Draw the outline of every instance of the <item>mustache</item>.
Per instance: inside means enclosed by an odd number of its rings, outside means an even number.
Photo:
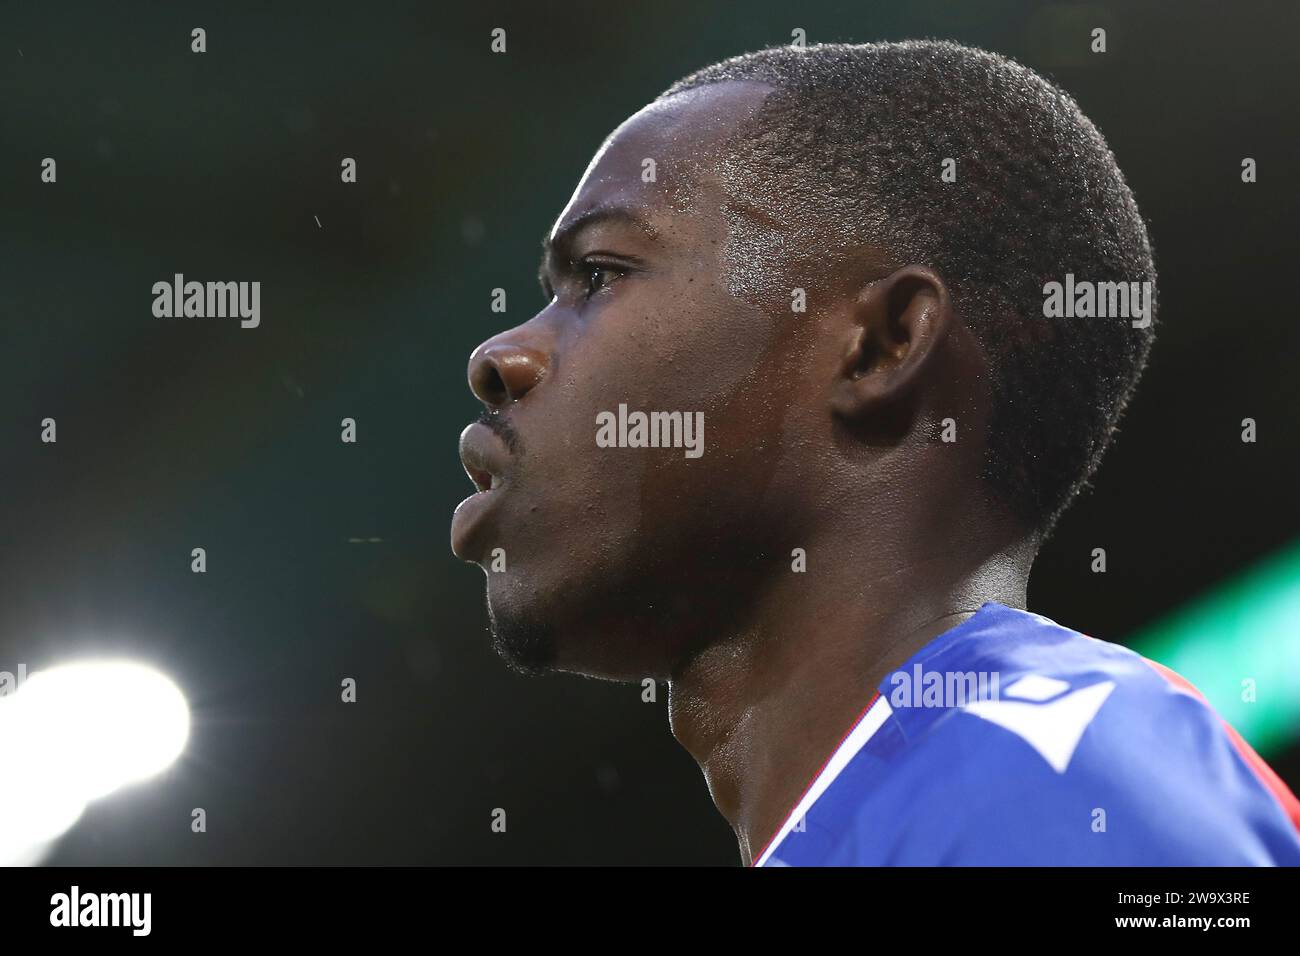
[[[476,422],[486,426],[502,439],[512,455],[519,455],[522,450],[522,444],[518,434],[511,423],[497,411],[484,410],[478,418]]]

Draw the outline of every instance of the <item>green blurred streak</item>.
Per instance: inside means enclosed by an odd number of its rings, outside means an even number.
[[[1176,670],[1198,687],[1222,717],[1231,723],[1262,755],[1283,748],[1300,734],[1300,542],[1296,542],[1134,636],[1127,643],[1141,654]],[[1254,682],[1254,702],[1244,699],[1247,679]]]

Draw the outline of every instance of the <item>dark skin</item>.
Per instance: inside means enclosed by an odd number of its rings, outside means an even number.
[[[734,829],[746,865],[758,855],[883,679],[924,644],[966,618],[987,599],[1022,608],[1036,543],[978,477],[989,404],[986,357],[956,314],[942,277],[924,264],[891,262],[886,250],[835,242],[791,249],[780,234],[807,236],[822,226],[812,211],[764,216],[786,260],[758,293],[737,294],[730,279],[744,265],[728,253],[740,200],[726,182],[724,139],[772,93],[762,84],[729,82],[683,94],[638,112],[606,140],[550,233],[542,275],[551,300],[532,320],[483,342],[470,358],[469,383],[494,422],[465,429],[461,455],[481,492],[462,505],[453,524],[454,553],[483,566],[498,649],[527,670],[559,670],[613,679],[669,681],[671,730],[702,767],[715,803]],[[704,454],[695,460],[672,448],[599,448],[595,416],[622,403],[632,409],[705,413]],[[791,312],[791,288],[807,291],[807,312]],[[945,417],[956,421],[957,442],[938,440]],[[645,158],[655,159],[656,181],[644,182]],[[795,548],[806,554],[806,572],[794,571]]]

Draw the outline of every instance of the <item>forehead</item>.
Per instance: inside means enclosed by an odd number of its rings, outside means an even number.
[[[694,200],[720,188],[717,164],[725,141],[759,109],[772,88],[762,83],[733,81],[703,86],[648,105],[621,124],[599,148],[551,232],[552,238],[583,217],[604,209],[623,209],[649,222],[688,212]]]

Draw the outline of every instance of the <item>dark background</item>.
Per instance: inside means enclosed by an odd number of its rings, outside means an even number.
[[[656,3],[478,4],[8,4],[0,10],[0,442],[5,509],[0,544],[0,669],[39,668],[81,653],[121,652],[157,663],[187,691],[196,721],[187,753],[167,776],[93,804],[52,857],[54,863],[736,863],[736,847],[694,764],[668,732],[664,701],[641,703],[640,688],[562,677],[529,680],[511,675],[490,653],[479,570],[455,562],[448,550],[449,514],[470,488],[455,455],[457,433],[478,411],[464,381],[471,347],[542,305],[534,274],[540,239],[605,133],[682,74],[721,57],[785,41],[800,26],[812,42],[947,37],[1012,55],[1064,85],[1108,138],[1150,224],[1161,281],[1161,332],[1147,378],[1093,491],[1067,515],[1031,581],[1032,608],[1093,635],[1119,640],[1298,535],[1294,435],[1300,400],[1294,369],[1298,127],[1294,5],[1198,3],[796,3]],[[154,319],[150,286],[178,272],[193,278],[262,281],[262,327],[244,331],[234,319]],[[1293,787],[1300,785],[1296,748],[1268,756]],[[1108,28],[1109,53],[1087,52],[1092,27]],[[343,416],[359,421],[358,445],[338,441]],[[207,548],[208,574],[190,573],[190,548]],[[339,182],[342,157],[358,159],[359,183]],[[1259,183],[1240,183],[1242,157],[1259,160]],[[1109,573],[1090,573],[1090,550],[1107,547]],[[339,703],[341,678],[358,679],[358,703]],[[39,442],[40,419],[57,418],[58,444]],[[208,833],[190,833],[190,808],[207,809]],[[57,185],[38,181],[43,157],[57,158]],[[1259,420],[1258,444],[1239,441],[1244,416]],[[489,31],[507,29],[508,53],[489,53]],[[491,289],[507,289],[511,312],[490,312]],[[494,807],[508,810],[508,834],[489,832]],[[194,26],[207,29],[208,53],[189,52]]]

